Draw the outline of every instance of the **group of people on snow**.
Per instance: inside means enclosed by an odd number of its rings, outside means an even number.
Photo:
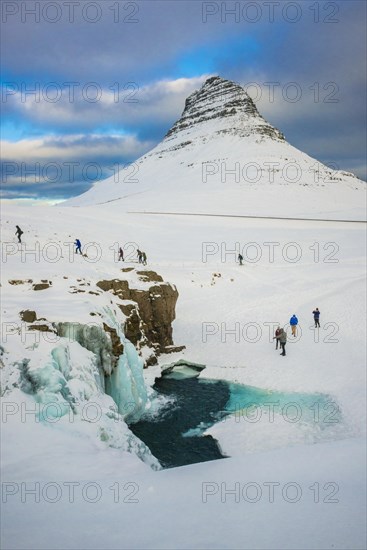
[[[147,265],[147,258],[146,253],[137,249],[138,263],[140,264]]]
[[[138,263],[145,265],[147,265],[147,258],[146,253],[141,251],[138,248],[137,253],[138,259]],[[74,244],[76,248],[75,251],[76,255],[78,253],[82,255],[82,245],[80,239],[76,238]],[[16,230],[15,234],[18,238],[18,242],[21,243],[21,237],[24,232],[21,229],[17,224],[16,226]],[[119,247],[118,256],[118,261],[122,260],[123,262],[124,260],[124,253],[122,247]]]
[[[275,336],[272,338],[276,340],[276,351],[280,347],[282,351],[280,355],[285,356],[286,354],[285,348],[287,341],[287,335],[285,330],[279,326],[278,326],[275,332]],[[297,315],[293,314],[289,322],[290,323],[292,336],[296,337],[298,321]],[[137,248],[138,264],[147,265],[147,258],[146,253]],[[317,308],[312,312],[314,318],[315,328],[320,328],[320,312],[318,308]],[[80,240],[77,237],[74,243],[76,248],[75,253],[80,253],[82,256],[82,245]],[[16,225],[16,230],[15,234],[18,238],[18,242],[21,243],[21,235],[24,233],[18,225]],[[124,261],[124,253],[122,247],[119,247],[118,256],[118,261]],[[239,253],[238,258],[240,265],[243,265],[243,256]]]
[[[286,354],[285,348],[287,341],[287,335],[285,330],[279,326],[278,326],[275,332],[275,336],[272,338],[276,340],[276,351],[280,347],[283,352],[279,355],[285,356]],[[298,321],[297,315],[293,314],[289,321],[291,328],[293,338],[296,336]],[[319,322],[320,316],[320,312],[318,308],[314,308],[316,309],[312,312],[314,318],[315,328],[321,327]]]
[[[146,253],[137,249],[138,264],[147,265],[147,257]],[[83,255],[82,250],[82,245],[80,239],[76,238],[74,242],[75,247],[75,254]],[[18,238],[18,243],[21,243],[21,237],[24,233],[18,225],[16,225],[16,230],[15,234]],[[122,247],[120,245],[118,252],[118,261],[124,261],[124,252]]]
[[[147,257],[146,253],[141,251],[137,248],[138,263],[143,265],[147,265]],[[75,251],[76,255],[78,252],[82,255],[82,251],[81,247],[82,247],[80,239],[76,239],[74,243],[76,247]],[[120,245],[118,252],[118,261],[124,261],[124,252],[122,247]]]
[[[147,258],[146,253],[141,251],[138,249],[137,250],[138,263],[140,264],[147,265]],[[124,253],[122,247],[119,247],[118,256],[118,261],[124,261]]]

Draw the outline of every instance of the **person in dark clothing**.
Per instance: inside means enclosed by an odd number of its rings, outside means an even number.
[[[140,253],[142,254],[142,261],[143,265],[147,265],[147,257],[145,252]]]
[[[313,313],[315,325],[315,328],[319,327],[320,329],[320,324],[319,320],[320,316],[320,312],[318,308],[317,308],[311,313]]]
[[[280,329],[279,340],[280,344],[282,351],[283,352],[279,355],[286,356],[285,347],[287,340],[287,335],[283,328]]]
[[[119,247],[119,254],[118,261],[120,260],[124,261],[124,255],[122,247]]]
[[[75,253],[78,253],[78,250],[81,255],[82,255],[81,244],[81,243],[79,239],[76,239],[74,243],[76,247]]]
[[[276,347],[275,349],[277,350],[279,346],[280,342],[279,343],[279,339],[281,331],[281,330],[280,326],[278,326],[275,332],[275,337],[274,335],[273,339],[276,339]]]
[[[21,237],[23,233],[23,232],[17,224],[16,226],[16,230],[15,234],[18,238],[18,243],[21,243]]]
[[[139,264],[142,263],[142,253],[138,248],[137,250],[138,262]]]
[[[238,254],[238,260],[240,265],[243,265],[243,256],[240,254]]]

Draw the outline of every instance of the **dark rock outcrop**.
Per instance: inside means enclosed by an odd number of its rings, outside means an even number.
[[[49,288],[52,284],[52,282],[51,281],[38,283],[33,284],[33,290],[36,291],[44,290]]]
[[[21,320],[28,323],[32,323],[36,321],[37,317],[36,312],[32,310],[24,310],[19,313]]]
[[[26,283],[30,284],[34,281],[31,279],[21,280],[13,279],[8,281],[10,285],[15,285],[28,284]]]
[[[175,350],[172,335],[172,323],[175,318],[175,308],[178,297],[178,292],[175,286],[163,281],[162,277],[153,271],[142,271],[137,273],[141,281],[146,282],[146,289],[130,288],[129,281],[117,279],[98,281],[97,286],[105,291],[110,291],[124,302],[118,306],[127,318],[125,323],[124,330],[126,336],[138,349],[144,346],[151,347],[155,355]]]
[[[48,324],[41,323],[39,324],[34,324],[29,326],[28,329],[30,330],[34,330],[42,332],[49,332],[56,333],[54,329],[53,331],[52,325]]]
[[[163,278],[160,275],[153,271],[150,271],[146,270],[148,271],[138,271],[136,272],[139,277],[139,279],[145,282],[163,282]]]
[[[158,355],[162,353],[171,353],[183,350],[184,346],[178,347],[174,345],[172,335],[172,323],[175,318],[175,308],[178,297],[178,292],[175,286],[163,281],[162,277],[153,271],[147,270],[136,271],[138,278],[136,282],[140,288],[133,288],[134,283],[123,279],[102,280],[95,284],[100,290],[88,292],[94,295],[110,292],[119,299],[116,304],[125,316],[125,322],[122,328],[126,337],[140,352],[144,359],[145,366],[156,364]],[[97,322],[90,325],[76,322],[50,322],[46,319],[37,317],[36,311],[30,310],[22,310],[19,314],[22,321],[28,324],[28,329],[33,331],[52,332],[58,336],[74,341],[96,354],[99,368],[107,375],[111,374],[124,350],[117,329],[110,326],[109,320],[100,312],[92,311],[89,315],[102,317],[102,327]],[[33,284],[33,290],[41,290],[49,287],[50,281]],[[77,287],[71,286],[69,291],[80,292]]]

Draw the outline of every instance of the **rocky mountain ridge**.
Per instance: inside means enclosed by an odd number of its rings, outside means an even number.
[[[246,130],[258,135],[266,135],[272,139],[284,141],[284,135],[268,123],[264,119],[259,113],[253,101],[241,86],[217,76],[207,79],[201,88],[190,95],[186,100],[184,110],[180,118],[167,133],[163,141],[167,143],[174,137],[178,138],[180,134],[186,137],[195,127],[199,127],[209,121],[224,122],[228,132],[234,132],[243,136]],[[221,133],[226,129],[221,128]],[[207,130],[204,125],[203,131]]]

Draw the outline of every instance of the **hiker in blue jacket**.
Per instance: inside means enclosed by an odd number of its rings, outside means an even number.
[[[79,239],[76,239],[74,243],[76,247],[75,253],[78,253],[78,250],[81,255],[82,255],[81,244],[81,243]]]
[[[315,328],[320,327],[319,316],[320,318],[320,312],[318,308],[317,308],[311,313],[313,313],[315,325]]]
[[[294,313],[293,315],[290,319],[290,324],[292,332],[292,336],[296,337],[296,328],[298,324],[298,319]]]

